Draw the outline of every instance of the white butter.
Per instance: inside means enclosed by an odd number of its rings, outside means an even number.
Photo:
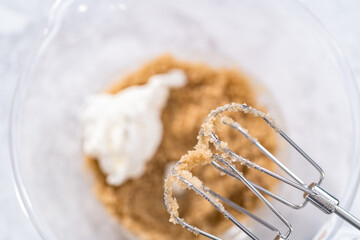
[[[146,162],[153,156],[162,140],[162,127],[161,116],[162,110],[166,104],[169,94],[170,88],[178,88],[186,85],[187,80],[184,72],[180,70],[172,70],[165,74],[153,75],[145,85],[129,87],[116,94],[100,93],[93,96],[88,99],[83,115],[83,151],[87,155],[98,159],[101,170],[107,175],[106,181],[112,185],[119,185],[128,179],[138,177],[142,175],[145,169]]]

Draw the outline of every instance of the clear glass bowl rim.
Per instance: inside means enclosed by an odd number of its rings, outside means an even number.
[[[25,88],[30,79],[37,62],[41,58],[42,54],[55,35],[61,23],[61,17],[62,13],[74,0],[57,0],[52,6],[49,15],[47,25],[44,29],[41,43],[34,51],[29,61],[23,68],[18,77],[12,101],[9,125],[10,160],[12,173],[16,195],[20,205],[24,213],[29,219],[39,234],[44,239],[57,239],[37,214],[36,210],[33,206],[19,169],[19,157],[17,153],[18,145],[17,127],[20,119]],[[353,142],[351,148],[352,156],[350,158],[360,160],[360,149],[355,147],[360,144],[360,88],[349,64],[343,52],[335,40],[323,24],[304,4],[297,0],[293,1],[282,1],[294,9],[298,15],[315,33],[319,35],[320,39],[328,49],[334,58],[338,66],[342,73],[349,103],[352,112]],[[353,203],[354,197],[360,184],[360,161],[354,161],[354,173],[357,173],[354,180],[348,185],[346,195],[342,197],[342,205],[344,209],[349,209]],[[336,233],[342,223],[341,219],[337,218],[333,227],[327,234],[323,239],[331,239]]]

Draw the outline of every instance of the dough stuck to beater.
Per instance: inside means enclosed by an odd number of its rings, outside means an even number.
[[[129,180],[118,186],[111,186],[106,181],[106,176],[99,167],[96,160],[87,156],[87,162],[95,177],[95,193],[106,208],[121,224],[125,228],[137,235],[140,239],[157,240],[166,240],[170,239],[179,240],[204,239],[204,237],[196,236],[179,226],[169,222],[169,215],[164,204],[164,174],[167,164],[176,162],[196,144],[196,137],[200,129],[201,124],[212,108],[231,102],[244,102],[259,109],[256,96],[256,90],[248,78],[236,69],[210,67],[204,64],[194,63],[176,60],[171,55],[164,55],[153,60],[116,82],[107,92],[116,93],[131,86],[145,84],[152,75],[167,72],[173,69],[181,69],[186,73],[188,81],[187,85],[181,88],[171,90],[170,95],[161,117],[163,128],[163,134],[161,142],[155,154],[147,163],[144,174],[138,178]],[[179,214],[192,224],[215,234],[225,233],[233,225],[203,199],[191,191],[186,191],[178,200]],[[260,201],[245,187],[237,181],[228,176],[222,176],[212,167],[204,166],[192,169],[192,174],[205,182],[208,187],[248,209],[254,209],[260,206]],[[276,169],[274,165],[250,143],[239,134],[233,134],[234,131],[224,129],[219,136],[223,139],[231,139],[231,149],[269,169]],[[261,121],[239,113],[236,120],[246,127],[253,136],[262,140],[262,144],[273,153],[277,149],[275,133]],[[238,170],[244,170],[244,175],[249,179],[260,184],[265,187],[270,188],[275,184],[272,178],[260,177],[251,169],[245,170],[246,166],[238,166]],[[238,218],[243,218],[237,211],[231,213]]]
[[[210,136],[214,133],[218,134],[215,130],[220,128],[220,123],[225,122],[232,125],[235,121],[231,118],[223,114],[229,112],[240,112],[253,115],[255,117],[266,117],[271,120],[270,116],[245,104],[232,103],[212,109],[202,125],[197,138],[198,141],[193,150],[188,151],[188,153],[184,154],[173,168],[165,180],[164,189],[165,202],[170,216],[170,222],[177,224],[183,225],[183,223],[178,221],[179,213],[179,205],[176,198],[173,194],[173,186],[176,184],[185,189],[190,187],[183,183],[184,180],[196,189],[204,189],[204,184],[200,179],[192,175],[191,171],[194,167],[209,165],[213,160],[212,156],[213,152],[210,146],[214,143],[214,139]],[[223,212],[225,209],[222,203],[206,191],[202,193],[218,208]],[[219,143],[215,145],[215,150],[222,151],[228,147],[228,143],[220,140]],[[268,123],[275,131],[279,131],[274,121],[270,120]],[[255,166],[251,163],[243,161],[239,164],[244,164],[251,169]],[[226,152],[222,152],[222,157],[229,159],[233,159]],[[196,236],[199,233],[193,229],[187,228],[188,231],[193,231]]]

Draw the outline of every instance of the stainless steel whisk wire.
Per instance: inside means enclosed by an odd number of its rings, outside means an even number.
[[[249,134],[246,129],[242,128],[238,123],[227,117],[221,118],[221,123],[235,129],[243,135],[265,155],[287,174],[291,178],[286,178],[256,164],[230,150],[227,146],[223,146],[218,136],[212,131],[210,136],[214,145],[232,159],[241,162],[250,167],[256,170],[279,180],[292,187],[304,192],[304,201],[299,204],[295,204],[260,186],[246,179],[242,173],[227,159],[223,157],[213,153],[211,165],[226,174],[240,181],[244,184],[275,214],[287,228],[286,233],[282,233],[278,228],[226,198],[218,194],[205,186],[202,185],[200,189],[184,178],[173,169],[172,174],[185,184],[190,189],[199,194],[212,204],[214,207],[252,239],[259,239],[256,235],[236,219],[225,209],[219,206],[213,198],[217,199],[229,206],[243,213],[270,230],[276,234],[275,239],[289,239],[293,229],[290,222],[264,197],[264,194],[294,209],[300,209],[306,206],[308,202],[312,203],[324,212],[328,214],[334,213],[336,214],[359,230],[360,230],[360,221],[352,215],[339,206],[339,201],[320,187],[325,174],[321,167],[313,160],[293,141],[280,129],[276,126],[268,116],[264,115],[258,115],[316,169],[319,174],[319,180],[308,185],[273,155],[256,139]],[[217,108],[214,112],[210,113],[207,119],[222,114],[227,111],[234,111],[234,106],[242,109],[259,112],[259,111],[245,104],[232,103]],[[176,217],[177,222],[190,231],[200,234],[214,240],[222,240],[220,238],[189,224],[182,218]],[[202,128],[199,133],[202,134]],[[165,204],[168,206],[166,199]]]

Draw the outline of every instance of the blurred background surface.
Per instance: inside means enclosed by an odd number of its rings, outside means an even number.
[[[27,60],[26,58],[39,41],[41,32],[46,23],[48,13],[54,1],[44,0],[1,0],[0,3],[0,239],[40,239],[30,222],[23,213],[17,200],[12,181],[9,158],[8,141],[8,121],[12,94],[16,83],[17,75],[23,65]],[[356,0],[301,0],[325,25],[338,42],[346,55],[355,74],[358,80],[360,79],[360,1]],[[355,215],[360,216],[360,201],[356,201],[352,210]],[[343,235],[335,239],[360,239],[360,233],[357,237]],[[341,232],[347,232],[346,227]],[[360,199],[359,192],[356,199]]]

